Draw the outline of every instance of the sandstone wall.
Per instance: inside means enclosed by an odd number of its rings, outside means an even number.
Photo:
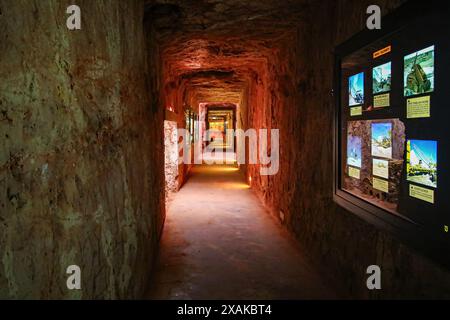
[[[163,165],[162,114],[158,105],[158,80],[146,74],[146,69],[157,75],[158,62],[146,55],[144,32],[143,2],[138,0],[76,1],[82,9],[82,31],[67,31],[65,10],[71,1],[19,1],[0,0],[0,253],[0,298],[138,298],[145,290],[163,218]],[[68,291],[66,287],[66,268],[73,263],[82,268],[82,291]]]
[[[178,146],[177,123],[173,121],[164,120],[164,134],[165,148],[164,152],[165,162],[165,197],[166,205],[174,193],[178,191]]]

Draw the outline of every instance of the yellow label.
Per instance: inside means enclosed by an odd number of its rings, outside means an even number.
[[[430,96],[423,96],[425,97],[412,98],[407,100],[407,118],[426,118],[430,117],[430,107],[431,105],[430,100]]]
[[[372,172],[374,176],[380,177],[382,178],[389,179],[389,163],[387,160],[373,159],[373,168]]]
[[[392,48],[391,46],[388,46],[384,48],[373,53],[373,57],[374,59],[391,52]]]
[[[410,189],[409,187],[410,195],[410,196],[427,202],[434,204],[434,190],[427,189],[425,188],[410,184]]]
[[[374,96],[374,108],[389,107],[390,105],[390,94],[388,93],[384,94]]]
[[[387,181],[380,179],[374,177],[373,180],[373,188],[383,192],[388,193],[389,191],[389,185],[388,181]]]
[[[444,232],[447,233],[449,232],[449,226],[445,225],[444,226]]]
[[[350,109],[350,115],[353,116],[357,116],[362,115],[362,106],[357,106],[359,107],[354,107]]]
[[[348,172],[349,176],[356,179],[360,179],[360,170],[356,168],[352,167],[349,166],[348,168]]]

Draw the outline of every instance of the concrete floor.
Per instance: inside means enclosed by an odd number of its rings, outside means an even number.
[[[176,194],[169,206],[158,259],[148,298],[154,299],[331,299],[336,297],[332,290],[324,286],[322,279],[306,261],[295,241],[277,223],[265,210],[258,199],[245,183],[242,175],[232,166],[198,166],[193,169],[192,176],[182,189]]]

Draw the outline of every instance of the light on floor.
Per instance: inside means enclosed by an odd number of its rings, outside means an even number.
[[[237,182],[222,182],[220,183],[219,183],[221,188],[226,189],[241,189],[239,190],[248,189],[250,188],[250,186],[242,182],[241,183]]]
[[[239,171],[239,169],[235,167],[222,165],[216,165],[214,166],[210,166],[206,168],[202,168],[202,171],[207,172],[235,172]]]

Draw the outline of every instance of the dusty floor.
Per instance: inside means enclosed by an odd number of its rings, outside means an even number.
[[[192,177],[175,196],[169,207],[165,228],[162,239],[159,259],[148,297],[152,299],[298,299],[335,298],[333,291],[323,285],[322,280],[308,264],[294,241],[263,208],[258,199],[245,183],[240,173],[233,166],[199,166],[193,169]]]

